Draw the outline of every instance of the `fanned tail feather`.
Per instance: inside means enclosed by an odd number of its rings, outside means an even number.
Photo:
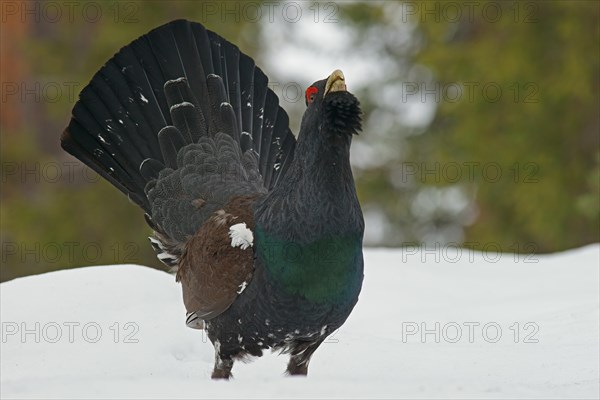
[[[62,147],[101,175],[149,213],[150,207],[144,189],[149,180],[164,166],[173,168],[173,160],[179,150],[188,143],[195,143],[204,135],[213,136],[218,132],[232,132],[243,152],[252,149],[258,153],[260,170],[266,188],[271,189],[279,176],[284,174],[295,147],[295,139],[288,126],[287,113],[279,106],[277,96],[267,87],[268,79],[250,57],[240,52],[236,46],[199,24],[183,20],[177,20],[157,28],[124,47],[97,72],[89,84],[82,91],[73,111],[73,116],[61,139]]]
[[[241,176],[240,191],[255,181],[247,169],[254,168],[259,171],[263,189],[270,190],[285,173],[293,157],[296,141],[288,126],[289,119],[272,90],[267,87],[268,79],[251,58],[240,52],[236,46],[199,24],[183,20],[177,20],[157,28],[124,47],[100,69],[82,91],[73,111],[72,119],[61,137],[62,147],[97,172],[145,210],[147,223],[156,231],[156,237],[151,240],[161,260],[171,267],[175,266],[180,255],[180,243],[205,219],[212,207],[195,207],[196,215],[188,216],[190,204],[189,190],[178,186],[185,185],[187,170],[191,169],[190,157],[206,157],[195,162],[210,164],[211,157],[217,157],[216,166],[224,163],[243,164],[246,169]],[[157,212],[157,203],[166,202],[175,212]],[[171,181],[160,184],[161,180],[170,179],[179,167],[179,181]],[[160,186],[162,197],[149,193]],[[237,150],[232,151],[230,141],[236,143]],[[231,139],[217,139],[220,134],[224,134]],[[169,187],[174,192],[165,193]],[[167,226],[179,227],[177,231]]]

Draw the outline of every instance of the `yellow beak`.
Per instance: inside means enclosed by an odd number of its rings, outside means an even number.
[[[331,75],[328,77],[325,88],[324,96],[330,92],[345,91],[347,90],[345,82],[345,78],[341,70],[337,69],[338,70],[333,71]]]

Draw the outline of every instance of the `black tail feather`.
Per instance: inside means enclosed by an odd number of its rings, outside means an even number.
[[[272,173],[274,158],[270,157],[274,131],[278,113],[278,98],[272,91],[268,91],[266,94],[263,119],[259,157],[261,163],[260,167],[260,171],[265,181],[265,185],[269,187]]]
[[[148,213],[150,206],[144,190],[149,182],[157,177],[164,168],[177,168],[177,154],[181,148],[191,143],[196,143],[204,136],[213,136],[218,132],[229,133],[239,145],[242,151],[254,150],[259,156],[260,171],[266,188],[272,188],[288,166],[295,148],[295,139],[288,127],[287,113],[279,107],[277,96],[267,87],[268,79],[251,58],[241,53],[237,47],[199,24],[178,20],[157,28],[123,48],[96,73],[89,85],[83,89],[73,111],[73,116],[61,139],[63,148],[93,169],[127,195]]]
[[[226,72],[227,76],[226,83],[228,98],[236,117],[237,125],[237,131],[241,132],[242,128],[241,109],[240,77],[239,68],[240,53],[238,48],[229,42],[223,41],[221,47],[226,63]]]
[[[265,109],[265,102],[268,89],[267,85],[268,83],[268,79],[264,73],[259,69],[257,67],[254,77],[254,96],[253,109],[253,124],[251,133],[254,143],[254,149],[260,156],[261,150],[261,142]],[[262,159],[261,164],[262,166]]]
[[[164,169],[165,165],[159,161],[154,159],[149,158],[144,161],[140,167],[140,172],[143,177],[146,181],[150,181],[158,178],[160,171]]]
[[[277,163],[272,167],[279,172],[273,180],[272,178],[271,186],[268,188],[271,189],[277,185],[280,179],[285,173],[291,164],[294,157],[295,151],[296,142],[295,138],[291,132],[288,127],[288,131],[283,135],[283,140],[282,145],[280,151],[280,157],[279,166]]]
[[[210,110],[212,117],[212,131],[215,133],[224,131],[224,125],[222,124],[221,113],[221,104],[228,101],[227,96],[226,89],[224,85],[224,82],[221,76],[212,74],[207,77],[207,86],[210,105]]]
[[[157,100],[153,85],[160,85],[162,78],[154,78],[154,72],[158,69],[152,67],[153,57],[149,56],[144,59],[140,59],[138,55],[142,47],[142,40],[137,40],[129,46],[123,48],[112,60],[120,70],[125,79],[124,84],[117,75],[114,80],[122,83],[117,87],[118,92],[127,97],[125,102],[132,118],[136,118],[136,122],[141,130],[145,132],[157,132],[168,123],[168,109],[161,108],[161,104],[158,99],[162,98],[162,91],[158,92],[159,96]],[[146,68],[151,68],[151,71],[146,71]]]
[[[161,147],[164,165],[169,168],[176,169],[177,167],[177,154],[179,149],[190,143],[190,142],[186,140],[180,130],[173,126],[167,126],[160,131],[158,135],[159,141]]]
[[[239,68],[240,78],[240,103],[242,131],[248,134],[241,138],[242,151],[245,151],[252,147],[252,143],[247,139],[251,139],[250,132],[253,132],[253,111],[255,63],[251,58],[243,54],[240,54]]]

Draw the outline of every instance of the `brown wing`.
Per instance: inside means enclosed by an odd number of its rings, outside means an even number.
[[[232,246],[232,239],[230,235],[230,227],[237,224],[245,223],[247,228],[254,232],[254,225],[252,205],[258,196],[236,196],[224,207],[213,214],[187,243],[184,253],[179,262],[179,267],[176,279],[182,283],[184,303],[188,312],[188,326],[202,328],[201,320],[208,320],[217,316],[229,308],[239,294],[251,280],[253,271],[253,247],[244,248]]]

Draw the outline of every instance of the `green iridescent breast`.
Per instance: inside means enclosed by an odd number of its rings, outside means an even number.
[[[270,278],[279,283],[284,291],[302,296],[311,301],[319,303],[336,303],[346,300],[350,300],[357,296],[362,280],[362,244],[360,235],[328,236],[304,245],[279,239],[265,232],[257,226],[255,232],[256,239],[255,243],[257,251],[262,260]]]

